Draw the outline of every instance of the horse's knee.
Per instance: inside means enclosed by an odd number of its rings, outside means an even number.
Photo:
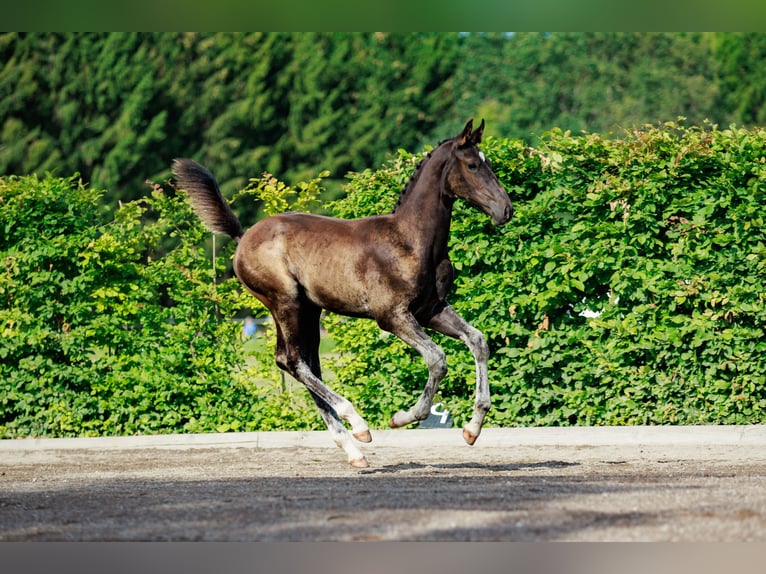
[[[482,332],[472,327],[468,334],[468,339],[466,342],[474,354],[476,359],[480,361],[487,361],[489,357],[489,346],[485,337]]]

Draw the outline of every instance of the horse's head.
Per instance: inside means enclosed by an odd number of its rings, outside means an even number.
[[[497,225],[505,224],[511,219],[513,212],[513,207],[509,197],[490,167],[483,153],[479,150],[478,145],[481,141],[484,128],[484,119],[477,129],[473,131],[473,120],[469,120],[460,134],[450,141],[454,160],[447,176],[447,191],[457,197],[464,199],[492,218],[493,222]]]

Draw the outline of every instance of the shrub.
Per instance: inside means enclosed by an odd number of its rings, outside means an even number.
[[[505,228],[494,227],[485,215],[459,201],[454,208],[450,255],[458,277],[450,299],[458,312],[487,335],[491,347],[490,376],[494,402],[487,424],[513,425],[763,423],[766,419],[766,237],[765,225],[766,131],[667,124],[627,132],[620,138],[552,131],[533,149],[518,140],[488,139],[482,147],[515,202],[516,216]],[[285,392],[274,364],[272,345],[258,345],[251,357],[243,347],[235,317],[244,307],[266,312],[228,273],[233,244],[225,243],[212,264],[205,245],[209,238],[182,198],[154,185],[151,194],[109,213],[101,207],[103,192],[83,187],[75,178],[0,177],[0,255],[4,263],[0,288],[0,436],[61,436],[208,431],[324,428],[306,392]],[[325,322],[334,340],[333,383],[374,426],[386,426],[393,411],[410,406],[420,393],[428,372],[420,356],[395,338],[380,331],[374,322],[330,315]],[[380,168],[350,175],[347,196],[327,207],[338,217],[359,217],[391,210],[421,155],[402,151]],[[449,371],[438,395],[461,425],[472,410],[473,359],[461,343],[435,335],[447,352]],[[252,183],[241,195],[257,197],[266,213],[309,207],[318,195],[322,176],[291,189],[268,174]]]
[[[242,347],[239,325],[232,320],[239,309],[252,304],[252,298],[241,291],[235,279],[217,280],[225,271],[232,249],[227,244],[213,268],[203,245],[207,235],[182,199],[155,186],[149,197],[122,205],[113,216],[100,207],[102,192],[84,187],[74,179],[10,177],[0,179],[0,250],[5,267],[0,288],[0,436],[66,436],[286,428],[305,428],[315,420],[304,408],[290,408],[295,401],[275,383],[263,382],[258,362],[249,367]]]
[[[577,137],[555,130],[545,135],[536,150],[514,140],[488,140],[482,147],[515,202],[516,216],[505,228],[495,229],[484,215],[458,201],[453,218],[450,255],[458,277],[450,299],[458,312],[487,335],[492,351],[490,370],[493,401],[489,424],[505,425],[760,423],[766,421],[766,234],[764,230],[766,130],[688,128],[674,122],[624,133],[622,140],[589,133]],[[376,424],[383,425],[393,411],[413,404],[428,374],[420,357],[398,341],[381,334],[372,322],[333,318],[330,325],[340,356],[335,368],[341,388]],[[334,204],[335,213],[346,218],[391,210],[417,158],[403,151],[379,170],[352,175],[348,197]],[[461,344],[436,335],[448,354],[450,372],[441,387],[441,397],[460,424],[470,412],[473,392],[473,360]]]

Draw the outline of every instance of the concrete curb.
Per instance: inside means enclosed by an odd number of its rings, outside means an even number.
[[[601,446],[636,445],[763,446],[766,450],[766,425],[746,426],[663,426],[486,428],[473,448],[529,446]],[[0,456],[5,452],[60,450],[200,449],[219,448],[325,448],[334,446],[328,431],[293,432],[274,431],[264,432],[153,435],[85,438],[48,438],[0,440]],[[372,430],[373,441],[369,447],[428,447],[464,445],[460,429],[413,429],[393,430]]]

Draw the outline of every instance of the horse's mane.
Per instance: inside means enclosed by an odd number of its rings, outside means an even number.
[[[424,165],[432,156],[434,152],[440,148],[444,144],[451,141],[455,138],[450,138],[439,141],[437,146],[422,159],[418,163],[404,188],[400,194],[392,213],[395,213],[397,209],[401,204],[406,194],[417,180]]]

